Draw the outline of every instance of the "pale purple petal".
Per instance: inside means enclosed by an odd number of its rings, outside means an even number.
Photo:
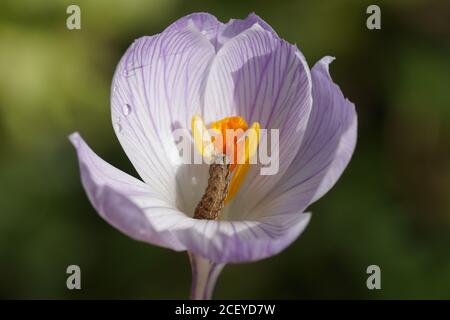
[[[232,19],[224,26],[222,30],[218,36],[220,45],[224,45],[227,41],[231,39],[250,28],[254,25],[257,24],[264,29],[272,33],[276,37],[278,37],[276,33],[270,25],[257,15],[255,13],[251,13],[244,19]]]
[[[166,28],[164,32],[176,30],[182,30],[191,24],[198,30],[214,45],[215,49],[217,49],[221,46],[218,42],[218,35],[223,31],[224,24],[219,21],[216,17],[208,13],[201,12],[199,13],[193,13],[183,17],[179,19]]]
[[[299,151],[284,177],[266,200],[259,207],[263,207],[268,203],[276,207],[274,212],[289,211],[294,209],[303,210],[326,193],[336,182],[349,162],[355,147],[357,135],[357,117],[353,103],[344,97],[340,89],[333,81],[329,73],[328,66],[334,58],[324,57],[312,68],[313,94],[313,106],[304,140]]]
[[[168,200],[161,194],[153,190],[143,182],[113,167],[95,154],[78,134],[74,133],[70,136],[70,140],[76,149],[79,161],[82,184],[92,205],[103,219],[122,232],[132,238],[176,250],[185,250],[184,246],[169,232],[158,233],[147,216],[156,215],[165,215],[169,221],[180,215],[172,207]]]
[[[249,124],[258,121],[263,129],[279,129],[279,169],[276,175],[260,175],[260,165],[253,165],[243,185],[234,200],[228,212],[228,219],[232,219],[243,215],[265,196],[275,185],[282,176],[296,155],[301,144],[312,104],[310,71],[302,55],[296,47],[276,37],[270,32],[255,24],[225,44],[218,53],[211,67],[205,95],[205,101],[203,114],[207,122],[216,120],[227,116],[238,115],[245,118]]]
[[[116,134],[127,155],[144,181],[169,198],[174,202],[181,199],[177,195],[176,171],[180,162],[180,155],[175,143],[173,131],[178,128],[190,128],[191,117],[200,111],[204,89],[210,64],[215,54],[213,46],[199,31],[187,26],[186,28],[136,40],[122,58],[116,70],[112,84],[111,103],[112,119]]]
[[[194,13],[183,17],[171,24],[164,32],[182,29],[191,24],[201,32],[214,46],[217,51],[229,40],[244,31],[250,28],[255,24],[259,24],[262,28],[267,30],[276,35],[276,33],[269,24],[254,13],[249,14],[245,19],[232,19],[227,23],[222,23],[214,16],[208,13],[201,12],[199,13]]]
[[[297,213],[282,214],[275,216],[262,217],[259,221],[226,221],[204,220],[195,220],[195,223],[190,230],[177,230],[177,236],[180,242],[184,243],[190,252],[204,257],[216,263],[234,263],[254,261],[270,257],[280,252],[288,246],[303,232],[310,220],[310,213]]]

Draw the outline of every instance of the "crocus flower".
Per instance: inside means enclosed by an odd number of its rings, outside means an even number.
[[[118,65],[112,82],[111,99],[112,122],[119,141],[142,180],[133,177],[110,165],[95,154],[77,132],[69,136],[78,154],[82,183],[92,205],[107,222],[131,238],[178,251],[188,251],[191,263],[193,279],[191,295],[194,299],[211,298],[217,277],[225,264],[254,261],[275,255],[292,243],[304,230],[311,217],[305,211],[309,205],[324,195],[336,182],[351,158],[356,142],[357,120],[354,105],[345,98],[330,76],[328,67],[334,58],[324,57],[310,70],[299,49],[280,38],[268,24],[253,13],[243,20],[231,20],[225,25],[208,13],[194,13],[178,20],[160,34],[139,38],[128,49]],[[277,146],[279,153],[279,169],[275,175],[260,175],[260,164],[226,167],[232,189],[213,217],[194,216],[207,186],[211,166],[182,163],[173,130],[184,128],[196,136],[196,124],[220,131],[224,128],[263,128],[280,130]]]

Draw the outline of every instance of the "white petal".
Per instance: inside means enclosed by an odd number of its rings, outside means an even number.
[[[218,53],[211,67],[205,95],[205,108],[203,112],[206,123],[227,116],[237,115],[244,117],[248,123],[259,122],[262,129],[279,129],[279,171],[273,175],[260,175],[260,165],[252,166],[245,181],[226,214],[228,219],[244,215],[264,197],[276,184],[283,175],[296,155],[301,144],[312,104],[311,83],[309,69],[303,57],[297,48],[278,38],[268,31],[256,24],[226,43]]]
[[[165,228],[166,224],[183,223],[185,218],[183,214],[174,209],[166,198],[141,181],[113,167],[95,154],[77,133],[70,135],[70,140],[76,148],[79,160],[82,183],[90,201],[101,217],[120,231],[134,239],[177,250],[185,250],[184,246],[171,234],[170,229]]]
[[[312,68],[313,92],[313,107],[303,143],[298,153],[284,177],[266,200],[259,207],[263,207],[268,203],[277,204],[274,212],[295,210],[303,210],[326,193],[337,181],[351,159],[356,144],[357,132],[357,118],[354,105],[344,97],[340,89],[333,81],[329,73],[328,66],[333,59],[329,57],[325,57]]]
[[[190,128],[191,117],[200,110],[208,68],[215,53],[210,42],[197,30],[188,26],[184,29],[167,32],[151,37],[144,37],[136,40],[123,57],[116,70],[112,84],[111,105],[112,118],[117,137],[129,158],[144,181],[175,202],[177,193],[176,171],[180,163],[180,155],[176,146],[173,131],[178,128]]]

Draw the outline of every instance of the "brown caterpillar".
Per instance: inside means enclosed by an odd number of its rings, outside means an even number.
[[[197,206],[194,212],[194,218],[199,219],[206,219],[213,220],[217,219],[224,205],[224,201],[227,195],[231,175],[230,164],[226,162],[226,157],[222,156],[216,158],[216,160],[209,168],[209,173],[208,184],[204,194]]]

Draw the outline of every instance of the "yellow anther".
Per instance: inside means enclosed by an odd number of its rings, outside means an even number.
[[[204,123],[202,119],[199,115],[195,115],[192,119],[192,129],[194,141],[194,144],[201,155],[209,160],[214,154],[214,146],[210,135],[207,128]]]
[[[252,127],[250,128],[242,138],[244,145],[245,150],[244,155],[243,161],[239,161],[236,169],[234,173],[228,189],[227,197],[225,199],[225,204],[229,202],[236,194],[241,186],[247,174],[250,167],[250,160],[254,155],[256,153],[259,142],[260,134],[260,123],[253,123]]]

